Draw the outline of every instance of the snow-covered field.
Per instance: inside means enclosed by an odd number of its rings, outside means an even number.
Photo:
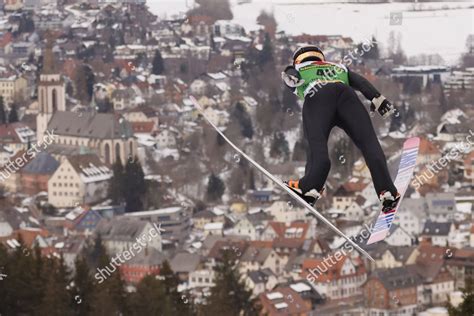
[[[462,52],[466,50],[466,39],[468,35],[474,33],[474,9],[467,8],[473,5],[472,1],[466,2],[442,2],[417,4],[405,3],[368,4],[347,4],[339,3],[321,4],[321,2],[331,2],[320,0],[253,0],[250,4],[237,5],[235,0],[230,0],[233,5],[234,21],[242,25],[248,30],[257,29],[256,18],[262,10],[273,12],[281,29],[290,34],[298,34],[302,33],[327,35],[338,34],[349,36],[358,41],[369,38],[374,34],[381,43],[386,43],[391,30],[401,35],[402,47],[408,55],[441,53],[449,64],[456,62]],[[147,4],[157,16],[169,16],[181,12],[185,12],[187,8],[193,6],[194,0],[148,0]],[[402,12],[400,24],[395,24],[399,12]],[[427,9],[443,9],[436,11],[427,11]],[[394,13],[396,18],[390,22]]]

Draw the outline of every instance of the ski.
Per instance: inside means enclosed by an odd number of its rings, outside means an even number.
[[[409,184],[412,178],[418,154],[420,139],[416,137],[414,137],[405,141],[402,152],[396,179],[394,183],[395,186],[400,195],[400,200],[395,208],[387,212],[380,211],[375,223],[371,230],[371,234],[367,242],[367,245],[383,240],[387,237],[389,231],[399,207],[406,192]]]
[[[375,261],[369,254],[341,231],[333,224],[321,214],[314,208],[307,203],[297,194],[291,190],[280,180],[274,176],[251,158],[247,155],[231,141],[221,132],[218,128],[204,113],[202,108],[195,98],[193,96],[189,97],[196,108],[204,118],[228,144],[250,163],[257,169],[278,186],[285,191],[303,207],[308,211],[313,214],[324,223],[332,230],[340,236],[342,237],[363,255],[374,263]]]

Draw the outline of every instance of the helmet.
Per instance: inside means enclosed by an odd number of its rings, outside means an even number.
[[[324,61],[325,59],[323,52],[316,46],[312,45],[306,45],[308,46],[299,47],[295,52],[293,56],[293,63],[294,65],[302,63],[302,62],[315,60],[320,61]]]

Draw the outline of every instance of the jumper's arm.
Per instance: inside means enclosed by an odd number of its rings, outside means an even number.
[[[381,95],[379,91],[364,77],[357,73],[350,70],[348,72],[349,81],[349,85],[356,90],[360,91],[367,99],[371,101],[375,98],[379,97]]]

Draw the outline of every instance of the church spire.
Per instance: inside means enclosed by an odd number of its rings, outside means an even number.
[[[53,40],[52,35],[48,30],[46,33],[46,44],[44,53],[43,58],[43,69],[42,73],[45,74],[54,74],[55,72],[55,67],[53,49],[52,51],[53,45]]]

